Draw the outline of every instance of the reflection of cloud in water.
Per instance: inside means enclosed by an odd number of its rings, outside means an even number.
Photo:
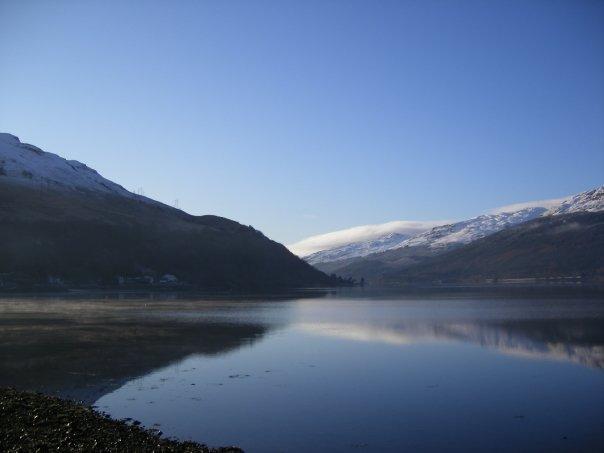
[[[39,298],[0,299],[0,386],[15,386],[92,401],[130,379],[179,361],[192,354],[212,356],[229,353],[263,338],[268,332],[290,326],[318,335],[402,346],[418,342],[461,341],[498,349],[504,353],[570,361],[593,367],[604,368],[604,331],[601,326],[602,307],[599,302],[573,302],[505,301],[501,303],[460,300],[447,302],[424,300],[399,301],[319,299],[271,300],[266,298],[220,299],[172,299],[157,295],[146,299],[116,299],[112,297],[91,299]]]
[[[408,345],[413,343],[417,343],[421,339],[429,339],[426,337],[420,337],[415,331],[415,334],[401,331],[390,328],[377,327],[379,326],[338,323],[298,323],[294,327],[308,333],[356,341],[371,342],[377,342],[394,345]]]
[[[325,322],[311,323],[298,323],[295,327],[307,333],[355,341],[378,342],[398,346],[439,341],[459,341],[496,349],[501,353],[530,358],[560,360],[578,363],[588,366],[600,368],[604,367],[604,344],[601,337],[600,326],[588,321],[574,322],[570,320],[563,322],[549,320],[538,322],[506,322],[460,323],[456,322],[446,323],[435,323],[417,322],[405,324],[385,325]],[[583,324],[583,328],[578,328],[579,324]]]

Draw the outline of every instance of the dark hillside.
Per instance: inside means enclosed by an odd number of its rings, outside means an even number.
[[[382,282],[389,284],[483,282],[496,282],[508,279],[542,279],[559,280],[579,278],[584,281],[604,282],[604,213],[584,213],[542,217],[496,233],[444,254],[428,258],[420,263],[402,270],[383,275]]]
[[[224,288],[253,289],[326,285],[332,283],[327,276],[293,255],[282,245],[267,238],[255,229],[224,218],[213,216],[193,216],[159,203],[94,192],[40,189],[0,181],[0,284],[13,285],[41,284],[58,281],[68,285],[115,284],[119,281],[145,278],[157,282],[165,273],[176,276],[178,281],[204,288]]]

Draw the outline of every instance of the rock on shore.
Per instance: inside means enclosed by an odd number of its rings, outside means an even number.
[[[88,407],[73,402],[39,394],[23,392],[12,389],[0,389],[0,451],[6,452],[45,451],[79,452],[83,451],[122,452],[173,452],[202,453],[242,453],[241,449],[234,447],[211,448],[195,442],[181,442],[160,437],[159,433],[123,421],[115,420]]]

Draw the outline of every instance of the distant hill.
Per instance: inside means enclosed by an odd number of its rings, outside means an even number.
[[[534,220],[549,219],[565,214],[589,212],[595,213],[604,211],[604,186],[564,199],[525,203],[498,209],[483,215],[459,222],[438,226],[413,236],[394,240],[394,235],[389,235],[388,238],[344,246],[335,249],[318,252],[305,258],[319,269],[327,273],[333,273],[358,280],[362,278],[369,282],[384,283],[391,280],[383,278],[387,275],[402,274],[407,269],[426,263],[438,262],[435,257],[440,256],[467,246],[497,233],[523,225]],[[373,244],[378,244],[375,252],[370,253]]]
[[[364,257],[407,247],[425,247],[431,249],[436,253],[444,251],[453,246],[461,245],[508,227],[540,216],[548,211],[543,207],[526,207],[516,211],[486,214],[463,221],[441,225],[426,229],[415,234],[401,234],[393,233],[370,241],[354,243],[332,249],[320,251],[303,258],[307,261],[320,268],[323,263],[331,263],[338,261]]]
[[[388,270],[377,279],[388,285],[427,283],[493,283],[526,279],[569,281],[579,278],[584,281],[600,282],[604,284],[604,213],[576,212],[578,213],[543,217],[504,230],[445,253],[427,258],[418,263],[399,270]]]
[[[265,237],[261,232],[228,219],[210,215],[194,216],[145,197],[130,192],[77,161],[70,161],[21,142],[10,134],[0,134],[0,269],[0,288],[53,285],[60,286],[138,284],[192,285],[198,288],[255,289],[331,285],[334,281],[291,253],[282,245]]]

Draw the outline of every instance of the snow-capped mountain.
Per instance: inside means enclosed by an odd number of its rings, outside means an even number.
[[[352,243],[339,247],[314,253],[303,258],[310,263],[314,264],[327,263],[363,257],[374,254],[406,247],[421,247],[436,252],[452,247],[469,243],[515,225],[535,219],[542,216],[565,214],[584,211],[595,212],[604,210],[604,186],[577,195],[561,199],[527,203],[496,209],[488,213],[463,221],[435,227],[427,231],[411,236],[392,234],[368,241]]]
[[[162,285],[167,282],[162,277],[169,275],[168,283],[183,284],[204,289],[316,287],[339,283],[311,266],[253,228],[225,218],[211,215],[196,216],[133,193],[99,175],[96,171],[79,162],[65,159],[24,143],[11,134],[0,134],[0,288],[20,289],[73,286],[100,287],[128,284]]]
[[[317,252],[307,256],[304,259],[311,264],[335,261],[356,257],[360,257],[398,247],[403,242],[413,236],[407,234],[395,233],[391,233],[377,239],[352,243],[344,246],[328,250]]]
[[[548,211],[547,215],[554,215],[567,214],[577,212],[598,212],[604,210],[604,186],[575,195],[563,201],[557,206],[553,207]]]
[[[548,210],[543,207],[531,207],[522,209],[516,212],[505,212],[494,214],[486,214],[467,220],[447,225],[436,227],[429,231],[403,241],[394,248],[417,246],[426,246],[432,249],[436,249],[446,247],[452,244],[466,244],[511,226],[528,221],[541,216]]]
[[[47,189],[60,189],[99,192],[105,194],[111,194],[140,199],[150,200],[130,192],[121,186],[103,177],[93,169],[76,160],[67,160],[57,155],[42,150],[32,145],[21,142],[18,137],[5,133],[0,133],[0,177],[4,181]]]

